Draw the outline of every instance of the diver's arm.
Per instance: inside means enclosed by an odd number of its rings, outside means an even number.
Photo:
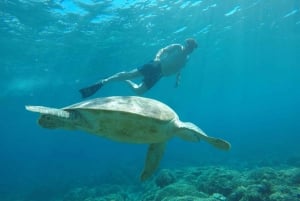
[[[175,88],[177,88],[179,86],[181,79],[181,72],[179,71],[176,76]]]

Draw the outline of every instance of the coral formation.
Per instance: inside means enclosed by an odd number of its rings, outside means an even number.
[[[300,168],[294,167],[275,168],[271,167],[265,167],[250,169],[236,169],[221,167],[208,166],[206,167],[193,167],[173,170],[169,169],[162,170],[151,180],[144,183],[119,184],[117,185],[101,184],[90,187],[85,186],[71,189],[62,197],[50,201],[295,201],[300,200]]]
[[[170,170],[165,169],[161,171],[160,172],[157,177],[156,176],[155,182],[157,186],[162,188],[170,184],[174,183],[176,179],[175,176]]]

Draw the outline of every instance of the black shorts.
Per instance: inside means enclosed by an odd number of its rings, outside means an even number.
[[[148,89],[152,88],[156,82],[158,82],[162,76],[162,72],[160,63],[156,62],[152,62],[145,64],[137,69],[143,76],[144,77],[143,82]]]

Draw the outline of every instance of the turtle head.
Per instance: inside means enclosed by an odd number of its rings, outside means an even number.
[[[63,128],[65,127],[66,123],[65,123],[67,119],[66,118],[54,115],[46,114],[41,114],[40,118],[38,119],[38,123],[41,127],[50,129]]]
[[[38,119],[38,123],[41,127],[51,129],[61,128],[69,130],[74,130],[80,123],[80,116],[78,112],[72,110],[68,111],[64,110],[62,110],[58,112],[60,113],[52,114],[41,114],[40,118]]]

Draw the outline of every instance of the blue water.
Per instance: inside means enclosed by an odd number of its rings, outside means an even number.
[[[79,89],[94,82],[98,79],[123,70],[129,70],[151,60],[158,49],[172,43],[183,43],[185,38],[192,37],[198,41],[199,47],[192,55],[183,73],[180,88],[174,88],[175,76],[164,78],[144,96],[158,99],[171,106],[179,115],[182,120],[195,123],[210,135],[226,139],[232,143],[232,150],[225,153],[215,149],[203,142],[193,144],[176,139],[170,141],[160,167],[171,167],[216,165],[243,166],[281,166],[290,163],[300,164],[300,106],[300,0],[253,0],[239,1],[235,0],[171,1],[118,1],[58,0],[46,1],[1,0],[0,5],[0,89],[1,125],[0,144],[0,195],[4,201],[23,196],[33,200],[40,200],[61,194],[74,186],[97,183],[139,182],[138,177],[144,163],[147,146],[117,143],[78,131],[48,130],[39,127],[36,122],[38,115],[25,111],[24,106],[28,104],[61,107],[81,101]],[[102,88],[94,97],[117,95],[134,95],[130,89],[122,83],[113,83]],[[123,173],[129,180],[123,181]]]

